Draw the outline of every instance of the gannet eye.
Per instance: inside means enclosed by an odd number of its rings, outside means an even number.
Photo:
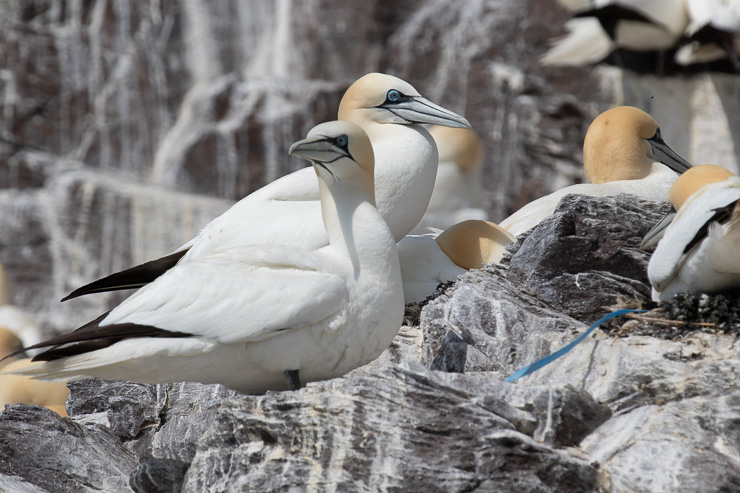
[[[398,90],[392,89],[388,91],[387,96],[387,101],[392,103],[396,103],[400,101],[401,97],[401,93]]]
[[[340,135],[334,139],[334,144],[339,147],[343,148],[347,146],[348,142],[348,137],[345,135]]]

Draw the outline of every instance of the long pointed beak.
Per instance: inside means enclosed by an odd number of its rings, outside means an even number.
[[[415,96],[406,101],[393,104],[383,105],[384,108],[410,123],[420,123],[433,124],[455,128],[472,128],[467,119],[428,100],[420,96]]]
[[[673,150],[659,137],[655,137],[651,139],[647,139],[650,145],[655,159],[664,164],[675,171],[680,174],[692,167],[693,165],[679,155]]]
[[[289,149],[289,154],[314,162],[322,163],[335,161],[337,159],[346,156],[344,152],[331,143],[327,138],[321,135],[314,135],[293,143]]]
[[[645,250],[653,247],[657,245],[664,235],[668,227],[672,222],[677,213],[674,211],[670,211],[646,234],[640,246],[640,250]]]

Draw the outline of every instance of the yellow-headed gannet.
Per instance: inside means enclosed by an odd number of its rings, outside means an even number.
[[[640,52],[658,50],[666,50],[674,47],[681,37],[689,21],[683,0],[559,0],[562,5],[578,16],[565,23],[568,34],[556,40],[551,49],[540,58],[544,65],[581,65],[598,62],[607,57],[613,50],[620,48]]]
[[[433,190],[429,204],[423,218],[412,232],[420,235],[430,227],[444,229],[464,220],[470,219],[483,220],[488,216],[481,207],[483,200],[483,191],[481,176],[481,168],[483,152],[483,146],[476,132],[471,129],[456,128],[433,125],[428,128],[437,146],[439,154],[439,164]]]
[[[451,226],[437,236],[427,235],[409,235],[397,244],[402,274],[405,303],[421,301],[432,294],[440,283],[456,280],[459,275],[471,269],[481,268],[485,265],[500,260],[507,244],[516,241],[515,237],[494,223],[480,220],[467,220]]]
[[[29,377],[4,374],[0,374],[0,412],[6,404],[33,404],[45,406],[64,416],[67,415],[64,405],[69,392],[66,383],[60,382],[49,383],[36,381]],[[23,343],[12,330],[0,327],[0,355],[15,353],[22,349]],[[25,358],[18,360],[10,360],[0,361],[0,371],[6,373],[27,366],[31,359]]]
[[[32,364],[30,358],[25,358],[13,361],[1,367],[0,382],[0,412],[6,404],[24,404],[45,406],[63,416],[68,416],[64,405],[69,395],[69,390],[65,382],[44,382],[36,380],[29,376],[14,375],[8,373],[25,368]]]
[[[301,387],[299,383],[336,377],[375,359],[391,342],[400,327],[404,310],[401,278],[394,238],[374,204],[372,144],[363,130],[350,122],[337,121],[318,125],[290,148],[290,153],[311,161],[318,177],[323,220],[330,240],[327,246],[314,251],[281,245],[257,245],[226,248],[180,263],[132,295],[114,309],[72,333],[47,340],[36,347],[51,347],[33,359],[44,362],[15,372],[48,380],[94,377],[149,383],[188,381],[219,383],[247,394]]]
[[[583,156],[585,173],[591,183],[568,186],[528,204],[498,224],[516,236],[523,234],[551,215],[561,198],[569,194],[578,194],[600,197],[625,193],[656,201],[667,201],[670,186],[678,175],[692,166],[673,151],[663,140],[657,122],[645,112],[634,107],[620,106],[603,112],[591,124],[584,139]]]
[[[344,95],[339,108],[339,119],[353,122],[365,130],[372,143],[376,162],[375,185],[377,206],[397,241],[410,232],[423,216],[433,189],[438,160],[436,147],[428,131],[418,124],[425,123],[467,128],[471,125],[464,118],[425,99],[407,82],[386,74],[372,73],[364,76],[351,85]],[[64,299],[97,292],[140,287],[153,280],[181,260],[188,261],[209,255],[216,249],[255,244],[278,244],[314,249],[327,245],[328,239],[322,222],[318,188],[310,166],[281,178],[244,198],[223,214],[206,225],[195,238],[167,256],[112,275],[78,289]]]
[[[669,299],[679,292],[702,293],[712,293],[740,285],[740,179],[727,169],[713,165],[698,165],[685,173],[671,186],[670,199],[677,212],[649,261],[648,276],[653,286],[653,299],[657,301]]]

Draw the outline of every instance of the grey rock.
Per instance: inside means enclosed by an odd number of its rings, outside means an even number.
[[[651,254],[638,249],[642,239],[671,207],[667,204],[641,200],[633,196],[595,198],[577,195],[563,197],[554,215],[544,221],[529,234],[511,259],[507,279],[519,289],[532,293],[539,299],[581,321],[590,323],[601,317],[600,310],[608,312],[610,307],[628,300],[643,303],[651,301],[651,290],[646,268]]]
[[[98,427],[85,427],[42,407],[22,405],[7,406],[0,416],[0,475],[17,477],[30,484],[48,491],[77,491],[81,492],[104,491],[131,491],[128,485],[130,475],[136,466],[136,461],[105,429]]]
[[[150,459],[141,463],[134,472],[131,479],[131,488],[138,493],[176,493],[181,491],[183,480],[189,465],[181,461],[170,459]]]
[[[283,392],[237,401],[225,401],[212,426],[204,436],[187,474],[184,491],[256,489],[272,491],[331,487],[344,491],[421,490],[425,491],[510,490],[516,486],[529,491],[593,491],[596,483],[595,470],[586,462],[554,450],[517,431],[485,398],[491,389],[463,383],[464,377],[430,372],[417,365],[384,367],[371,374],[313,384],[298,392]],[[474,388],[478,394],[475,398],[467,391]]]

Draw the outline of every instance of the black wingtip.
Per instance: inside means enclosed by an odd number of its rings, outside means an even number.
[[[92,294],[113,291],[139,288],[153,281],[172,267],[187,253],[187,249],[160,258],[102,278],[85,285],[75,290],[60,300],[62,302],[82,296]]]

